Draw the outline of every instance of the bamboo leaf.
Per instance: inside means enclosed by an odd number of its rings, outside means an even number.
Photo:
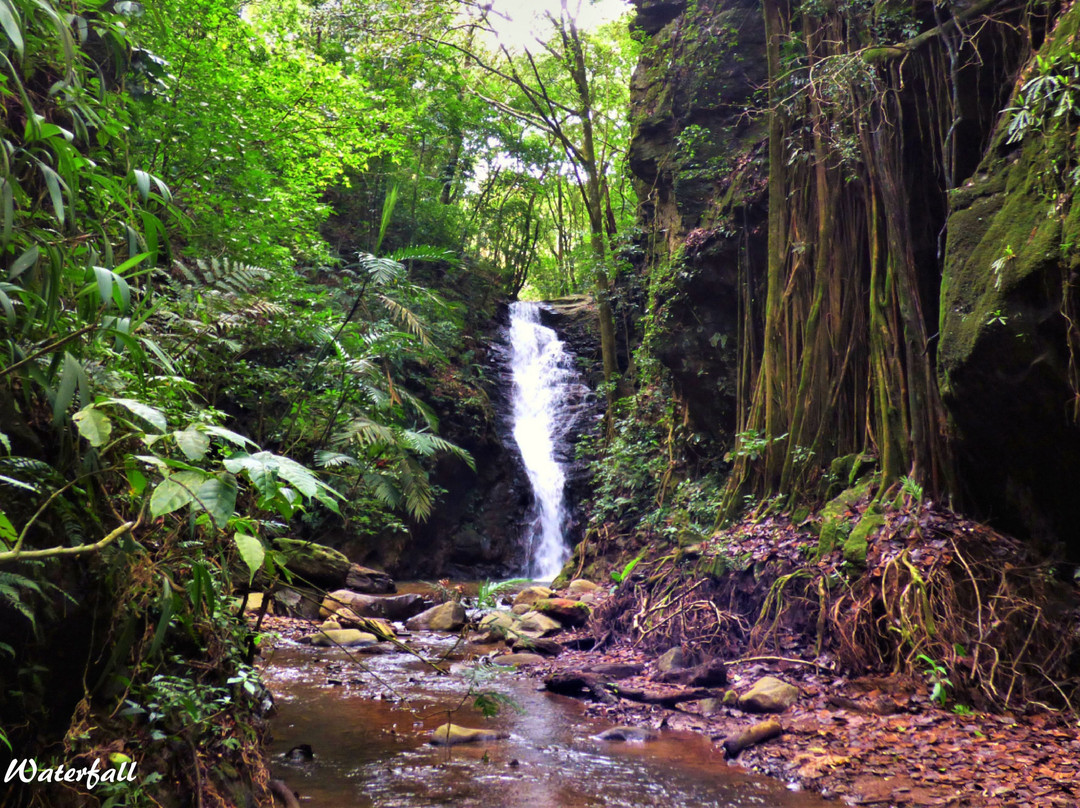
[[[8,280],[14,280],[26,270],[35,265],[40,255],[40,251],[39,246],[35,245],[30,247],[21,254],[12,265],[9,271]]]
[[[151,179],[149,173],[137,169],[133,171],[134,177],[140,197],[144,203],[148,201],[150,190]]]
[[[19,18],[16,10],[9,0],[0,0],[0,26],[11,41],[20,57],[24,56],[24,42],[19,22]]]
[[[167,577],[163,575],[162,580],[163,585],[160,603],[161,613],[147,657],[152,658],[157,654],[161,647],[170,624],[175,608],[174,598],[171,586]]]

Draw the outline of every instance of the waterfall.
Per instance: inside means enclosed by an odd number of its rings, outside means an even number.
[[[581,387],[572,356],[565,351],[554,330],[541,324],[539,303],[516,302],[510,305],[509,341],[512,382],[512,434],[521,454],[534,495],[535,504],[526,532],[527,560],[526,573],[540,581],[555,578],[571,551],[565,538],[568,516],[565,500],[567,439],[577,417],[575,402],[579,400]]]

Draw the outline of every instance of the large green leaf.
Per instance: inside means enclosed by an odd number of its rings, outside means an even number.
[[[195,462],[204,458],[209,448],[210,442],[207,434],[193,427],[188,427],[187,429],[173,433],[178,446],[188,459]]]
[[[206,474],[198,471],[180,471],[167,478],[156,487],[151,497],[150,506],[152,516],[156,518],[174,511],[192,502],[206,480]]]
[[[229,473],[207,479],[196,491],[195,497],[198,502],[208,513],[218,529],[223,529],[232,516],[235,509],[237,494],[237,486],[236,479]]]
[[[20,27],[18,15],[16,10],[10,0],[0,0],[0,26],[11,41],[20,57],[22,57],[24,52],[24,41]]]
[[[112,430],[112,424],[108,416],[94,406],[90,406],[79,411],[73,417],[81,436],[85,438],[90,442],[91,446],[100,447],[108,441]]]
[[[250,570],[249,585],[256,575],[263,563],[266,555],[266,550],[260,539],[253,536],[238,532],[233,536],[241,557]]]
[[[115,404],[126,409],[131,413],[154,428],[157,432],[162,433],[166,432],[168,424],[165,416],[162,412],[139,401],[128,399],[117,398],[109,399],[103,403]]]

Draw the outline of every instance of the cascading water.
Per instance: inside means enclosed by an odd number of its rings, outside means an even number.
[[[527,528],[527,574],[539,580],[549,580],[555,577],[569,556],[569,548],[565,536],[568,517],[565,499],[566,467],[560,456],[565,456],[568,435],[576,419],[575,403],[580,385],[572,356],[567,353],[555,332],[540,322],[540,304],[528,302],[516,302],[510,305],[510,363],[513,387],[512,400],[512,434],[519,448],[534,495],[535,503],[531,521]]]

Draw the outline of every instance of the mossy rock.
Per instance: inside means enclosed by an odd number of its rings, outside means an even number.
[[[868,497],[875,482],[873,476],[868,476],[857,484],[845,490],[825,505],[821,512],[818,552],[820,557],[827,555],[839,546],[845,545],[851,536],[854,525],[848,515],[859,502]]]
[[[865,565],[869,539],[885,524],[885,516],[880,506],[875,503],[868,507],[843,544],[843,554],[846,561],[860,567]]]

